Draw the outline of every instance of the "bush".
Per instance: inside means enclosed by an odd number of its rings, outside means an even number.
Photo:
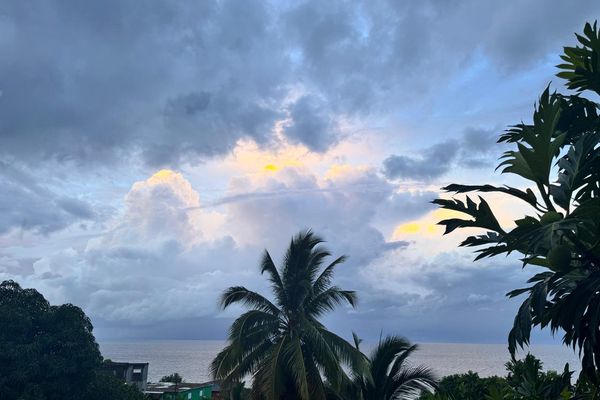
[[[439,382],[437,392],[434,394],[427,393],[421,396],[420,400],[444,400],[448,399],[465,400],[480,400],[485,399],[488,394],[491,387],[508,388],[508,384],[505,378],[495,376],[482,378],[475,372],[469,371],[468,373],[451,375],[445,377]]]

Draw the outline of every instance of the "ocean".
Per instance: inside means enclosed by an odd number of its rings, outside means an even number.
[[[163,341],[100,342],[100,348],[104,357],[114,361],[149,362],[149,381],[156,382],[163,376],[178,372],[187,382],[205,382],[211,380],[208,369],[211,361],[224,345],[224,341],[192,340],[171,340]],[[504,364],[510,359],[506,344],[461,344],[439,343],[421,343],[420,348],[411,359],[412,365],[423,364],[431,368],[439,377],[471,370],[480,374],[480,376],[505,375]],[[571,349],[558,345],[535,345],[527,350],[542,360],[545,370],[561,370],[568,361],[573,371],[579,365],[578,357]],[[527,354],[522,352],[520,356]]]

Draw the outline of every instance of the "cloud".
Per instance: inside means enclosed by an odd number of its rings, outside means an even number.
[[[3,188],[0,192],[0,234],[4,234],[13,230],[24,231],[30,231],[42,234],[46,234],[63,229],[77,222],[83,223],[97,220],[100,216],[94,212],[91,205],[86,201],[57,192],[37,182],[37,179],[24,170],[0,162],[0,184]]]
[[[361,299],[361,306],[356,316],[350,316],[349,322],[337,321],[342,326],[354,330],[360,325],[359,334],[366,337],[377,338],[382,328],[386,333],[399,332],[419,341],[461,341],[501,343],[505,341],[519,302],[507,300],[505,294],[510,290],[524,286],[530,271],[522,271],[518,260],[508,259],[495,259],[472,263],[473,255],[469,251],[459,250],[443,251],[433,256],[426,243],[417,243],[407,248],[385,253],[360,269],[359,276]],[[492,309],[495,316],[489,317]],[[485,320],[487,324],[480,324],[481,320]]]
[[[294,143],[300,143],[305,145],[311,150],[319,152],[326,151],[334,142],[339,131],[334,120],[326,111],[326,103],[322,100],[317,99],[313,96],[303,96],[294,102],[290,109],[290,116],[291,120],[285,129],[285,135]]]
[[[394,155],[390,156],[383,161],[384,174],[391,179],[423,180],[428,181],[440,177],[448,171],[458,152],[458,145],[455,141],[452,140],[434,145],[422,151],[420,157],[416,157],[403,155]]]
[[[220,291],[236,277],[250,283],[259,278],[255,268],[247,266],[247,261],[258,257],[258,253],[240,248],[230,236],[223,235],[216,239],[204,234],[205,230],[214,228],[210,212],[188,212],[189,207],[199,207],[199,195],[180,173],[163,169],[146,180],[135,183],[125,198],[122,214],[110,221],[111,228],[103,234],[91,239],[82,247],[68,247],[34,260],[31,272],[19,271],[17,278],[26,285],[33,285],[55,303],[72,302],[80,305],[94,318],[106,321],[128,321],[133,324],[214,315],[217,310],[216,300]],[[17,273],[14,269],[4,272],[3,279]]]
[[[232,232],[235,226],[236,237],[244,243],[255,243],[261,246],[274,243],[276,248],[286,246],[288,238],[300,229],[312,228],[316,232],[325,237],[338,252],[351,254],[352,262],[358,264],[380,253],[386,244],[386,239],[375,224],[378,210],[389,207],[389,201],[395,196],[395,187],[377,174],[374,169],[366,167],[334,166],[322,178],[301,168],[288,167],[263,177],[257,181],[246,179],[231,180],[230,194],[240,196],[237,201],[227,204],[227,216]],[[424,202],[421,209],[414,208],[415,213],[423,213],[430,207]],[[277,229],[272,226],[275,220]]]
[[[494,129],[468,128],[463,134],[460,156],[457,165],[469,168],[493,168],[498,162],[499,157],[505,148],[505,145],[497,143],[498,135],[498,130]]]
[[[125,154],[140,153],[146,162],[153,165],[176,162],[185,156],[209,156],[228,152],[239,138],[247,137],[263,143],[276,119],[277,109],[267,104],[282,97],[276,91],[285,74],[281,70],[282,56],[277,56],[280,46],[266,27],[269,16],[262,3],[204,2],[200,4],[163,3],[142,5],[135,1],[106,3],[100,8],[75,2],[60,2],[23,5],[20,1],[3,4],[1,24],[4,32],[8,32],[1,44],[2,53],[13,61],[0,63],[2,96],[0,100],[0,136],[3,152],[33,162],[43,158],[88,162],[118,159]]]
[[[514,260],[496,260],[472,263],[472,254],[461,250],[446,250],[456,245],[455,241],[444,240],[441,249],[439,233],[395,236],[385,235],[385,218],[398,224],[409,219],[428,219],[430,207],[422,198],[431,196],[434,192],[402,192],[370,167],[336,165],[320,176],[300,167],[289,167],[248,178],[232,180],[229,194],[231,199],[214,210],[203,208],[202,197],[181,173],[163,169],[147,179],[134,183],[123,201],[122,213],[108,222],[108,231],[86,241],[84,246],[66,247],[37,259],[19,260],[9,254],[0,255],[0,279],[16,278],[26,287],[34,286],[54,303],[71,302],[82,306],[93,319],[101,337],[155,337],[174,338],[221,337],[229,319],[237,312],[218,313],[216,301],[221,291],[232,284],[240,284],[268,294],[267,282],[257,273],[260,252],[267,247],[276,261],[280,262],[291,235],[304,228],[312,228],[326,239],[334,255],[347,254],[351,258],[337,270],[336,284],[359,292],[360,302],[357,311],[341,309],[325,321],[342,334],[354,330],[367,339],[377,338],[381,330],[409,335],[416,340],[472,340],[503,341],[517,303],[506,303],[504,293],[525,283],[525,275]],[[489,317],[489,308],[495,311],[493,322],[482,326],[476,320]],[[400,202],[405,202],[407,209],[401,210]]]
[[[179,327],[209,325],[216,315],[215,299],[221,289],[235,281],[264,290],[255,262],[263,248],[282,253],[291,235],[309,226],[327,239],[335,254],[348,253],[352,258],[339,272],[340,285],[358,289],[364,302],[355,314],[341,312],[337,327],[367,326],[378,332],[381,327],[423,337],[449,339],[503,331],[508,311],[484,327],[479,326],[487,307],[503,307],[497,294],[514,283],[510,274],[503,277],[499,263],[477,271],[421,228],[417,233],[396,232],[398,227],[430,218],[431,199],[439,195],[430,183],[464,171],[476,175],[493,164],[500,148],[492,143],[496,132],[527,114],[537,92],[551,79],[557,52],[600,6],[591,0],[548,7],[543,0],[499,2],[489,5],[477,1],[367,2],[320,1],[282,2],[237,1],[169,2],[109,1],[98,5],[77,1],[7,1],[0,4],[0,203],[0,278],[16,277],[57,302],[73,301],[111,330],[118,326],[165,334],[161,320]],[[160,167],[185,170],[182,175],[169,170],[145,179]],[[239,148],[256,149],[255,157],[244,157]],[[431,312],[428,322],[410,310]],[[480,286],[492,279],[492,294]]]
[[[194,162],[229,153],[239,140],[252,140],[267,148],[277,141],[276,127],[289,117],[292,123],[285,132],[292,141],[302,143],[312,150],[322,152],[348,132],[336,122],[349,118],[357,120],[385,117],[394,108],[425,104],[424,113],[434,103],[436,88],[458,76],[482,57],[510,74],[544,61],[547,54],[562,46],[599,6],[594,1],[549,7],[542,1],[515,1],[485,6],[475,1],[400,3],[380,1],[358,4],[313,1],[281,3],[214,1],[195,3],[171,2],[144,4],[134,1],[111,1],[100,7],[75,1],[4,2],[0,10],[1,53],[0,70],[0,153],[33,164],[49,159],[87,164],[137,159],[153,166]],[[532,18],[543,13],[543,30]]]
[[[301,168],[290,167],[252,180],[234,180],[230,189],[231,196],[243,191],[247,195],[226,203],[216,210],[204,209],[200,195],[182,174],[171,170],[161,170],[147,179],[134,183],[123,200],[122,212],[106,222],[108,228],[105,232],[87,240],[83,246],[66,247],[31,261],[30,270],[19,269],[19,261],[9,255],[0,264],[8,266],[0,270],[0,278],[16,277],[26,286],[32,285],[44,293],[52,302],[71,302],[81,305],[93,318],[110,326],[119,320],[128,325],[147,326],[168,320],[215,318],[217,314],[216,300],[223,289],[232,284],[243,284],[261,291],[267,291],[267,284],[258,272],[258,260],[263,249],[268,248],[279,263],[291,236],[303,229],[310,228],[330,242],[326,243],[335,255],[348,254],[351,260],[339,270],[338,282],[343,286],[355,286],[354,277],[357,270],[383,254],[409,246],[408,242],[400,240],[388,241],[376,225],[375,216],[379,207],[385,208],[396,190],[370,167],[339,166],[320,176]],[[280,192],[278,196],[250,196],[262,192]]]
[[[391,155],[383,161],[383,173],[387,178],[392,179],[419,181],[432,181],[445,175],[453,168],[488,168],[493,167],[504,147],[496,143],[497,133],[493,130],[477,128],[467,128],[459,139],[452,139],[441,142],[419,151],[417,155]]]

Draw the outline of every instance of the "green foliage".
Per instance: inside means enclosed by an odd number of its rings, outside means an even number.
[[[513,355],[517,348],[529,344],[532,326],[549,327],[553,332],[562,331],[564,344],[579,349],[582,355],[582,371],[595,382],[600,362],[600,128],[599,105],[579,95],[563,95],[546,88],[534,110],[532,124],[517,124],[500,136],[499,141],[515,145],[514,149],[505,152],[500,163],[501,172],[514,174],[529,182],[524,189],[505,186],[452,184],[443,189],[458,194],[467,199],[438,199],[433,202],[444,208],[466,214],[469,218],[452,218],[441,221],[447,234],[459,228],[481,228],[485,233],[467,237],[460,245],[477,248],[477,259],[516,252],[522,255],[523,266],[530,264],[542,267],[543,271],[532,276],[528,287],[511,291],[507,296],[527,295],[519,309],[509,336],[509,349]],[[584,35],[576,35],[581,47],[566,47],[558,76],[567,80],[567,87],[582,92],[590,90],[600,94],[600,38],[596,25],[585,24]],[[515,228],[509,229],[502,227],[488,203],[480,196],[476,202],[467,194],[473,192],[497,192],[522,202],[534,212],[515,221]]]
[[[572,372],[569,371],[568,363],[566,364],[563,373],[559,374],[553,371],[545,372],[542,371],[542,362],[529,353],[523,360],[513,360],[507,363],[506,367],[509,372],[507,378],[507,382],[513,393],[509,393],[506,397],[514,399],[533,400],[558,400],[563,399],[566,394],[570,394],[570,384]]]
[[[70,304],[51,306],[40,293],[33,289],[22,289],[15,281],[5,281],[0,284],[0,398],[5,399],[68,400],[85,398],[84,393],[95,378],[95,369],[100,365],[101,357],[97,344],[92,333],[92,324],[81,309]]]
[[[297,235],[292,239],[281,267],[276,267],[269,253],[265,251],[260,268],[262,273],[267,275],[273,294],[273,302],[260,294],[238,286],[227,289],[220,298],[223,309],[233,304],[240,304],[250,309],[233,322],[230,328],[226,347],[216,356],[211,365],[211,372],[216,379],[223,380],[225,385],[243,380],[245,376],[252,375],[252,397],[273,400],[286,398],[311,399],[324,399],[326,395],[322,376],[336,390],[349,380],[343,368],[344,364],[354,371],[362,370],[366,364],[364,356],[348,342],[328,330],[318,319],[325,313],[344,303],[354,306],[356,302],[356,293],[331,285],[335,267],[344,261],[346,257],[339,257],[323,268],[323,263],[330,253],[321,246],[322,240],[309,231]]]
[[[143,393],[136,387],[131,385],[127,385],[124,381],[113,376],[102,374],[96,374],[95,378],[88,387],[86,394],[83,398],[87,400],[104,400],[108,399],[113,400],[142,400],[146,399]]]
[[[444,377],[439,383],[438,390],[435,394],[424,394],[420,400],[478,400],[482,399],[493,400],[557,400],[576,399],[585,397],[576,397],[570,382],[572,373],[568,369],[568,364],[566,365],[563,373],[559,374],[553,371],[543,372],[542,363],[529,353],[524,359],[511,361],[506,364],[508,373],[507,377],[494,377],[481,378],[477,373],[471,372]],[[590,395],[592,387],[588,385],[580,389],[580,395]]]
[[[164,376],[158,381],[163,382],[165,382],[176,383],[176,384],[184,382],[184,381],[183,377],[176,372],[175,373],[165,376]]]
[[[228,395],[228,400],[241,400],[249,398],[249,389],[245,388],[245,382],[231,382],[225,390],[227,391]]]
[[[509,387],[505,379],[500,377],[490,377],[482,378],[475,372],[470,371],[467,373],[447,376],[440,380],[436,393],[426,393],[421,396],[421,400],[480,400],[485,399],[489,392],[490,388],[498,390],[503,390]]]
[[[560,57],[566,62],[557,66],[557,67],[564,70],[556,75],[569,81],[567,87],[578,91],[592,90],[600,94],[600,35],[597,28],[597,22],[592,25],[588,23],[585,25],[583,35],[576,34],[577,39],[581,46],[569,47],[564,47],[564,54]]]
[[[417,345],[410,343],[407,339],[397,336],[388,336],[379,342],[368,359],[368,370],[363,373],[357,370],[351,390],[352,394],[344,397],[348,399],[375,400],[402,400],[415,399],[423,392],[432,392],[436,385],[436,378],[429,368],[409,365],[408,360],[412,353],[418,349]],[[355,335],[355,342],[357,349],[360,342]]]

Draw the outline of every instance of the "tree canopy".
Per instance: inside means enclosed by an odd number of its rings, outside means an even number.
[[[387,336],[379,341],[376,347],[372,350],[368,359],[368,368],[363,374],[359,371],[355,372],[354,383],[349,391],[350,395],[344,397],[348,400],[408,400],[418,398],[422,392],[432,392],[437,384],[437,380],[433,372],[428,367],[411,365],[409,358],[418,348],[417,344],[412,344],[405,338],[398,336]],[[355,334],[355,344],[358,349],[360,341]]]
[[[253,398],[278,399],[326,399],[324,378],[330,386],[336,389],[349,380],[343,367],[347,366],[352,370],[361,370],[367,364],[362,354],[344,339],[327,329],[318,319],[344,302],[354,307],[356,303],[356,293],[332,285],[334,270],[346,259],[343,255],[324,265],[330,254],[322,245],[323,240],[308,230],[299,234],[292,239],[281,266],[277,268],[268,251],[264,253],[260,267],[260,272],[267,275],[272,290],[273,300],[241,286],[235,286],[226,290],[221,297],[221,306],[226,308],[233,304],[240,304],[250,309],[233,322],[229,331],[227,345],[212,362],[211,369],[215,378],[224,380],[225,384],[242,381],[246,376],[251,375]]]
[[[174,373],[169,375],[163,376],[160,380],[160,382],[165,382],[176,383],[176,384],[184,382],[184,380],[182,376],[178,373],[176,372]]]
[[[101,357],[97,344],[92,333],[92,324],[80,308],[69,304],[51,306],[40,293],[33,289],[22,289],[15,281],[5,281],[0,284],[0,392],[8,398],[65,399],[81,398],[87,386],[94,378],[94,371],[100,365]]]
[[[531,123],[521,123],[511,127],[500,136],[499,141],[514,147],[505,152],[498,167],[502,172],[516,175],[525,180],[524,187],[450,184],[444,188],[447,192],[460,194],[462,198],[438,199],[433,201],[443,208],[466,214],[469,218],[449,218],[440,222],[448,233],[460,228],[482,228],[486,233],[467,237],[460,245],[469,247],[478,247],[476,259],[519,252],[524,266],[534,265],[543,269],[529,279],[530,286],[512,291],[507,295],[511,297],[527,295],[514,319],[514,325],[509,335],[509,349],[513,355],[517,347],[529,344],[532,326],[549,327],[554,332],[562,331],[564,343],[578,349],[582,355],[582,369],[589,378],[595,379],[600,363],[600,130],[599,104],[583,96],[583,93],[600,94],[600,36],[596,24],[587,23],[582,34],[576,34],[578,45],[574,47],[565,47],[558,75],[575,94],[562,94],[546,88],[535,107]],[[514,221],[514,228],[509,228],[501,222],[488,202],[479,195],[477,199],[465,194],[474,192],[496,192],[512,198],[526,206],[532,213]]]
[[[0,284],[0,399],[47,400],[111,399],[118,400],[143,400],[143,394],[136,388],[127,385],[121,380],[98,373],[102,358],[94,336],[91,322],[81,309],[71,304],[51,305],[36,289],[24,289],[15,281],[5,281]]]

